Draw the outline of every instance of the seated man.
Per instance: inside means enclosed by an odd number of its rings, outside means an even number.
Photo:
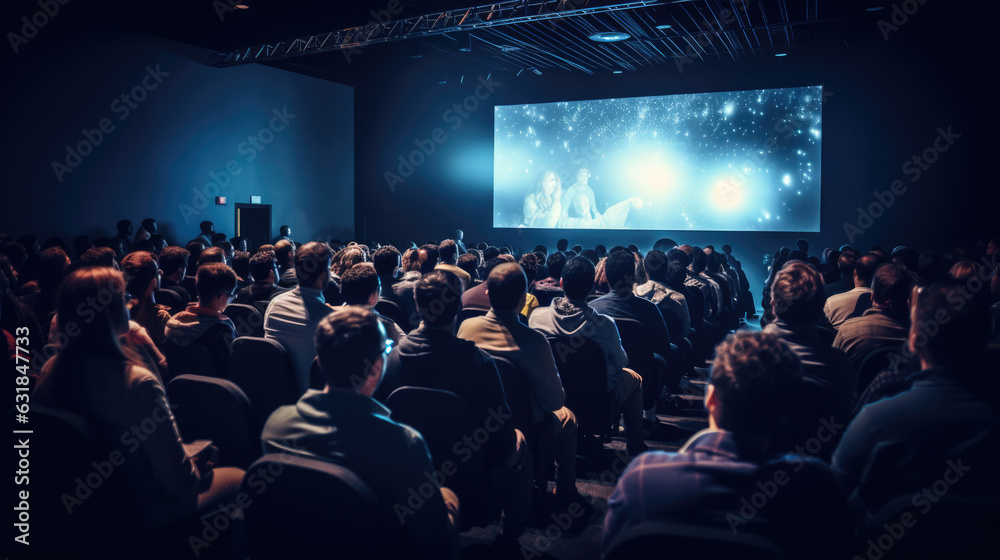
[[[862,297],[870,298],[872,279],[880,261],[878,255],[869,253],[856,260],[853,274],[854,288],[848,291],[830,296],[824,307],[824,314],[832,327],[836,330],[840,328],[841,324],[853,315],[860,302],[863,308],[867,306]]]
[[[787,451],[802,443],[819,429],[820,416],[835,415],[833,422],[846,421],[853,406],[856,372],[842,351],[831,348],[821,340],[816,323],[822,319],[822,311],[825,300],[824,285],[821,274],[802,261],[789,261],[776,275],[771,287],[771,304],[775,319],[762,330],[781,338],[797,355],[801,362],[803,377],[816,382],[822,390],[823,402],[793,407],[794,413],[772,438],[772,450]],[[819,454],[828,459],[834,444],[822,447]]]
[[[396,389],[403,386],[417,386],[450,391],[465,400],[480,426],[495,426],[489,419],[498,414],[509,414],[501,380],[493,359],[473,343],[455,336],[457,314],[461,306],[462,284],[458,277],[446,271],[434,270],[423,275],[414,288],[417,308],[423,320],[420,327],[407,334],[389,356],[384,380],[374,396],[382,403]],[[484,444],[487,469],[493,472],[500,482],[492,493],[501,496],[503,515],[501,535],[497,542],[506,547],[514,547],[524,530],[527,514],[531,501],[533,483],[532,460],[522,435],[510,422],[502,422]],[[476,505],[466,504],[467,509]]]
[[[295,288],[274,297],[268,307],[264,319],[265,338],[275,340],[287,351],[291,359],[299,395],[309,388],[311,365],[316,356],[312,338],[321,319],[334,310],[324,302],[323,289],[328,285],[332,253],[328,246],[319,242],[311,242],[304,245],[295,253],[294,260],[295,274],[298,282]]]
[[[975,298],[967,299],[960,296],[964,286],[949,280],[943,280],[914,291],[911,297],[911,321],[907,353],[920,359],[920,371],[911,376],[912,386],[906,391],[864,407],[846,430],[832,458],[832,467],[841,475],[854,511],[862,525],[870,525],[873,515],[898,497],[913,496],[913,506],[933,508],[942,495],[938,488],[943,474],[952,492],[983,499],[998,500],[996,438],[999,425],[995,371],[984,363],[984,349],[989,339],[991,322],[986,306]],[[928,487],[933,485],[935,494],[928,494]]]
[[[438,490],[430,494],[419,508],[409,509],[410,491],[428,484],[425,474],[435,472],[429,451],[421,435],[411,427],[391,421],[390,411],[371,398],[383,375],[386,355],[391,346],[378,320],[369,310],[346,306],[322,318],[315,333],[315,348],[326,383],[324,390],[308,390],[296,404],[280,407],[271,415],[264,427],[261,437],[265,453],[286,453],[329,461],[346,466],[363,478],[378,498],[382,507],[401,522],[403,539],[412,553],[426,559],[457,558],[458,542],[455,524],[459,501],[449,489],[438,487],[434,478],[429,481]]]
[[[170,318],[165,327],[165,339],[180,347],[198,343],[205,345],[212,356],[217,373],[222,377],[229,377],[229,357],[232,342],[237,336],[234,324],[223,312],[233,298],[236,285],[236,275],[230,268],[221,263],[210,262],[199,266],[197,278],[198,302],[190,304],[186,309]]]
[[[296,246],[287,240],[281,240],[274,244],[274,251],[275,257],[278,263],[280,274],[277,284],[280,288],[289,289],[294,288],[297,284],[297,271],[294,265],[296,252]]]
[[[472,287],[472,278],[468,273],[457,266],[458,256],[458,248],[456,242],[451,239],[445,239],[438,247],[438,256],[439,262],[434,268],[437,270],[445,270],[454,274],[462,280],[464,289],[467,290]]]
[[[516,364],[526,376],[531,387],[532,401],[532,422],[540,422],[550,415],[555,416],[553,445],[556,464],[556,495],[562,501],[576,499],[579,495],[575,486],[576,476],[575,462],[577,442],[577,421],[571,410],[565,407],[565,395],[550,346],[543,335],[520,322],[519,313],[523,308],[527,290],[527,279],[521,267],[510,262],[494,267],[487,278],[487,292],[492,308],[486,315],[465,320],[459,328],[458,337],[470,341],[491,355],[507,358]]]
[[[191,294],[180,283],[186,276],[190,254],[188,250],[178,246],[169,246],[164,248],[159,257],[159,263],[161,274],[160,289],[168,289],[178,294],[184,305],[193,301]]]
[[[656,401],[664,384],[673,393],[678,392],[680,380],[679,348],[671,343],[670,336],[660,310],[651,301],[634,296],[633,291],[636,274],[636,258],[632,252],[627,250],[618,250],[610,253],[605,259],[605,273],[611,289],[609,293],[596,299],[589,304],[595,312],[617,319],[622,318],[637,320],[644,327],[652,344],[652,351],[664,361],[657,360],[657,371],[648,372],[643,379],[643,406],[645,420],[657,424]]]
[[[484,282],[463,293],[462,300],[462,307],[491,308],[490,298],[487,294],[488,284]],[[508,264],[505,260],[497,258],[493,258],[486,261],[483,268],[482,273],[485,278],[488,278],[492,271],[501,264]]]
[[[394,343],[398,343],[405,334],[394,321],[379,314],[374,308],[381,295],[381,287],[380,280],[372,263],[362,262],[354,265],[345,272],[341,279],[341,293],[345,306],[358,306],[372,311],[381,323],[387,335]]]
[[[859,369],[861,364],[870,352],[884,346],[897,347],[907,339],[910,325],[908,301],[913,284],[912,275],[904,268],[895,264],[883,264],[876,270],[872,283],[872,306],[859,317],[848,319],[841,324],[832,346],[844,351],[855,368]]]
[[[794,397],[799,381],[799,360],[791,349],[774,335],[741,331],[731,335],[718,347],[705,400],[710,427],[692,436],[678,453],[654,451],[643,454],[629,465],[617,482],[604,523],[601,546],[605,551],[618,535],[639,523],[660,521],[711,527],[735,534],[742,531],[767,538],[790,558],[843,557],[843,545],[851,538],[849,517],[843,492],[829,467],[815,459],[790,455],[777,459],[768,454],[768,436],[784,415],[788,401]]]
[[[171,317],[168,306],[156,304],[154,293],[159,287],[159,273],[157,260],[152,253],[138,251],[126,255],[121,264],[121,268],[127,283],[126,290],[130,295],[133,301],[129,311],[131,319],[136,322],[144,328],[157,347],[161,349],[165,338],[165,327]]]
[[[277,261],[272,251],[258,252],[250,258],[249,267],[253,283],[239,291],[233,303],[255,306],[263,315],[266,311],[267,306],[274,297],[286,291],[277,286],[276,282],[279,276]]]
[[[644,266],[649,280],[645,283],[634,286],[633,290],[634,294],[650,301],[659,308],[669,330],[671,326],[669,317],[674,317],[679,323],[676,327],[676,332],[682,338],[688,338],[692,333],[690,316],[685,295],[668,287],[668,278],[671,274],[678,276],[684,273],[683,268],[676,262],[670,263],[665,254],[661,251],[655,249],[648,252],[644,259]]]
[[[624,414],[629,455],[636,455],[648,449],[643,438],[642,413],[642,378],[635,372],[626,368],[628,358],[621,344],[620,336],[613,320],[609,317],[596,312],[586,301],[595,284],[595,266],[584,257],[573,257],[563,266],[560,284],[567,297],[555,297],[549,306],[536,309],[529,318],[529,326],[549,336],[582,336],[597,343],[604,353],[607,376],[607,392],[613,394],[611,416],[615,419]]]

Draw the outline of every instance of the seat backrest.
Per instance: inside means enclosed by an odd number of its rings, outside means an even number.
[[[525,434],[529,434],[532,424],[532,417],[534,398],[528,378],[518,365],[509,359],[499,356],[492,356],[499,372],[507,403],[512,413],[514,426]]]
[[[170,314],[172,315],[177,313],[185,308],[187,303],[178,293],[172,290],[164,288],[154,292],[154,296],[156,303],[168,306],[170,309]]]
[[[22,436],[15,433],[11,441],[15,447],[21,443],[18,438],[25,438],[29,447],[30,468],[25,480],[30,480],[29,519],[30,523],[30,547],[40,553],[46,551],[61,551],[64,557],[115,557],[132,543],[107,538],[107,527],[114,527],[123,531],[120,536],[137,535],[139,514],[132,500],[128,476],[125,470],[128,466],[128,447],[111,447],[107,435],[101,433],[100,426],[77,414],[32,403],[29,428],[34,433]],[[21,430],[27,426],[14,424],[11,428]],[[10,424],[15,415],[8,415]]]
[[[557,336],[548,338],[566,394],[566,407],[574,411],[577,417],[581,433],[597,434],[604,433],[609,424],[609,416],[606,360],[603,352],[596,342],[581,336]]]
[[[671,521],[647,521],[624,530],[612,540],[604,555],[604,560],[630,560],[647,556],[649,551],[670,551],[670,555],[679,558],[727,558],[743,560],[778,560],[782,558],[780,550],[772,543],[766,539],[746,531],[735,532],[731,530],[676,523]]]
[[[886,533],[886,527],[900,524],[900,519],[916,519],[916,525],[899,526],[906,532],[903,538],[894,539],[894,546],[886,552],[885,559],[930,560],[942,558],[984,559],[996,557],[996,546],[992,531],[1000,521],[1000,499],[996,497],[964,493],[957,487],[944,494],[938,494],[933,504],[925,500],[929,507],[915,504],[914,492],[909,493],[889,502],[873,515],[872,529],[858,541],[870,538],[875,540]]]
[[[392,300],[384,299],[380,299],[375,306],[375,310],[380,314],[392,320],[402,330],[407,333],[413,328],[406,316],[402,308]]]
[[[901,353],[899,344],[893,344],[891,345],[881,346],[870,351],[862,360],[858,369],[858,373],[855,390],[858,395],[862,394],[881,371],[891,366],[891,354],[894,352]]]
[[[281,406],[295,403],[298,398],[291,361],[287,353],[279,343],[269,339],[253,337],[240,337],[233,341],[233,353],[231,367],[231,378],[247,395],[253,407],[253,413],[258,425],[262,426],[273,411]]]
[[[667,307],[658,307],[660,311],[668,330],[672,343],[679,345],[682,338],[686,338],[688,334],[681,331],[683,323],[676,309]]]
[[[219,372],[212,354],[207,346],[197,341],[191,344],[183,346],[177,344],[169,339],[165,339],[163,345],[163,353],[167,361],[171,378],[181,375],[197,375],[213,377],[219,377]]]
[[[367,483],[349,468],[327,461],[285,454],[268,454],[259,458],[248,468],[241,484],[241,492],[251,497],[250,504],[243,509],[249,550],[253,558],[303,558],[316,556],[317,551],[336,551],[336,558],[355,559],[402,557],[400,524],[392,514],[391,505],[381,504]]]
[[[251,404],[245,393],[234,383],[228,380],[194,375],[182,375],[174,378],[167,385],[167,393],[182,437],[187,441],[201,439],[212,440],[219,449],[220,466],[235,466],[244,468],[261,455],[260,430],[253,414]]]
[[[393,391],[386,400],[386,405],[391,411],[390,415],[393,420],[410,426],[420,432],[428,446],[435,469],[439,472],[456,472],[444,480],[443,484],[455,492],[463,503],[462,519],[465,526],[485,518],[491,520],[490,501],[485,492],[485,448],[481,445],[467,445],[463,442],[475,440],[477,430],[481,428],[466,402],[453,392],[422,387],[404,386]]]
[[[238,337],[250,336],[257,337],[264,337],[264,322],[263,317],[256,307],[251,305],[231,303],[226,308],[224,312],[234,323]]]
[[[633,319],[615,317],[614,321],[618,329],[622,345],[629,359],[628,367],[634,370],[646,379],[652,379],[646,375],[655,375],[656,365],[652,338],[648,330],[641,322]]]
[[[489,309],[479,307],[469,306],[467,307],[463,307],[459,312],[457,318],[456,327],[461,325],[466,319],[483,316],[490,311]]]
[[[769,444],[769,450],[775,453],[788,453],[815,437],[825,421],[831,419],[835,422],[847,422],[843,411],[837,409],[834,389],[829,383],[810,377],[802,377],[798,394],[790,401],[787,413],[774,431]],[[824,443],[815,456],[828,461],[842,433],[832,434],[832,439]]]

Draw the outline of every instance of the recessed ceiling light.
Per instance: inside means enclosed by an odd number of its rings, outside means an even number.
[[[596,42],[615,42],[622,41],[632,38],[629,34],[622,32],[599,32],[589,36],[589,39]]]
[[[615,70],[614,69],[613,74],[621,74],[624,72],[621,70]]]
[[[670,24],[660,24],[662,25],[657,25],[656,28],[657,29],[663,30],[672,28],[672,25]]]
[[[778,57],[782,57],[787,56],[787,53],[777,53],[773,56]]]

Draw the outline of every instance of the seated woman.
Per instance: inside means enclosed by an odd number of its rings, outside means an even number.
[[[524,222],[523,227],[544,228],[556,228],[563,210],[560,201],[562,191],[560,178],[552,169],[546,169],[541,172],[533,190],[525,196],[523,203],[523,212]]]
[[[185,520],[196,520],[198,515],[225,501],[232,502],[244,472],[235,468],[210,468],[208,455],[214,448],[183,444],[167,400],[164,388],[157,375],[150,371],[133,351],[123,348],[119,338],[130,330],[125,297],[125,283],[122,273],[110,267],[92,267],[77,270],[64,280],[56,297],[59,323],[67,334],[64,349],[43,366],[33,401],[51,407],[76,413],[101,426],[109,444],[116,449],[123,446],[128,483],[143,525],[148,528],[160,528]],[[157,428],[151,432],[143,430],[144,438],[130,437],[135,426],[147,426],[152,419]],[[194,457],[188,449],[199,451]]]
[[[591,210],[589,197],[581,194],[573,199],[571,207],[563,210],[557,226],[561,228],[596,229],[615,229],[622,228],[631,208],[641,209],[644,203],[640,197],[632,197],[611,206],[603,213]]]

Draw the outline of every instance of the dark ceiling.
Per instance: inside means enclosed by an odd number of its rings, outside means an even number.
[[[656,5],[584,15],[564,16],[574,8],[603,8],[629,3],[624,0],[610,1],[589,0],[525,1],[522,13],[499,13],[490,25],[469,30],[460,26],[447,33],[433,33],[408,40],[406,31],[393,35],[394,41],[363,45],[366,64],[352,64],[342,50],[282,56],[295,39],[317,34],[313,41],[339,37],[334,32],[358,26],[451,11],[452,22],[477,2],[417,0],[244,0],[247,10],[233,7],[241,0],[178,0],[159,2],[110,1],[68,2],[59,17],[79,23],[103,22],[219,52],[217,62],[234,53],[275,53],[266,61],[252,56],[239,62],[258,62],[354,84],[373,68],[389,62],[404,64],[416,57],[441,60],[464,71],[481,72],[543,73],[549,70],[591,74],[634,71],[663,64],[683,64],[685,60],[739,60],[819,49],[845,49],[855,45],[885,43],[876,20],[890,18],[894,7],[890,0],[665,0]],[[562,17],[500,25],[494,23],[509,16],[526,15],[541,3],[550,11],[562,11]],[[7,22],[38,10],[37,2],[16,1],[2,7]],[[630,39],[616,43],[597,43],[587,38],[599,30],[628,32]],[[517,4],[509,1],[494,6]]]

